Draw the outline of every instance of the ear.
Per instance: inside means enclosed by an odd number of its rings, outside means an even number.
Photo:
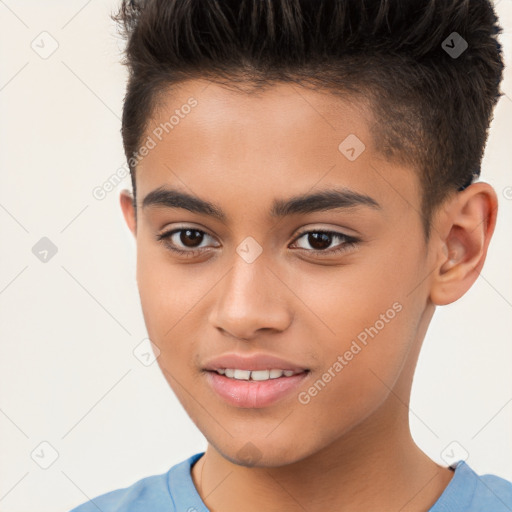
[[[132,193],[127,189],[123,189],[120,194],[120,203],[124,218],[128,227],[134,236],[136,237],[136,217],[134,204],[133,197]]]
[[[436,246],[438,264],[432,275],[430,298],[434,304],[439,305],[449,304],[457,300],[465,294],[477,279],[484,264],[488,248],[495,226],[498,206],[496,193],[490,184],[479,182],[471,185],[464,190],[456,193],[440,211],[436,219],[436,229],[432,231],[441,235],[436,241]]]

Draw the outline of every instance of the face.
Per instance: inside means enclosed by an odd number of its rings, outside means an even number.
[[[358,103],[342,100],[331,95],[291,85],[276,85],[255,96],[199,81],[190,81],[169,92],[153,117],[143,138],[149,149],[137,166],[137,226],[128,196],[120,198],[126,219],[137,240],[137,279],[145,322],[150,338],[159,350],[158,364],[180,402],[213,447],[227,458],[241,464],[255,458],[261,466],[278,466],[300,460],[334,443],[386,404],[392,386],[399,379],[410,347],[420,342],[419,326],[428,296],[424,281],[430,266],[421,224],[419,180],[413,170],[385,161],[374,148],[370,133],[371,113]],[[241,381],[206,369],[247,369],[247,362],[264,381]],[[271,378],[263,370],[293,368],[295,375]],[[226,355],[239,356],[239,361],[214,361]],[[247,372],[236,372],[235,377],[247,378]],[[274,357],[282,361],[269,361],[259,356]]]

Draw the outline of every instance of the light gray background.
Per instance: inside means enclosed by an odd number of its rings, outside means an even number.
[[[0,359],[0,512],[63,512],[98,494],[129,485],[143,476],[160,473],[206,446],[205,440],[181,408],[155,363],[146,367],[132,353],[146,336],[135,280],[135,244],[120,214],[119,191],[130,184],[128,177],[102,200],[95,199],[92,193],[125,164],[119,129],[126,72],[119,62],[122,43],[109,16],[118,1],[105,0],[31,1],[0,0],[0,232],[0,319],[2,331]],[[505,31],[500,40],[504,44],[507,68],[502,89],[506,94],[497,105],[483,164],[482,179],[494,185],[500,202],[497,228],[482,274],[470,291],[457,303],[438,309],[427,336],[417,370],[411,405],[412,432],[419,446],[437,462],[468,452],[468,463],[479,473],[491,472],[512,480],[512,378],[510,369],[512,357],[511,315],[512,301],[512,145],[509,140],[512,129],[511,40],[512,0],[497,1],[497,11]],[[58,247],[58,253],[43,264],[31,250],[42,237],[47,237]],[[58,49],[45,59],[40,56],[58,42]]]

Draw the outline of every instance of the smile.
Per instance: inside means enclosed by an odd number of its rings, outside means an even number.
[[[301,371],[297,373],[292,370],[284,370],[276,369],[255,371],[234,369],[221,369],[213,371],[205,371],[207,382],[216,395],[229,405],[241,408],[261,408],[270,406],[290,395],[299,387],[308,376],[310,372],[306,370]]]
[[[292,370],[271,369],[269,370],[253,370],[231,369],[218,369],[216,372],[228,378],[240,380],[266,381],[267,380],[283,377],[290,377],[303,371],[296,372]]]

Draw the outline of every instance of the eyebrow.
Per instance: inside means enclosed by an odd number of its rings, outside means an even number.
[[[381,205],[372,197],[347,189],[329,189],[310,194],[299,195],[286,199],[274,199],[270,212],[271,217],[280,218],[297,214],[305,214],[336,209],[346,209],[364,206],[374,209],[381,209]],[[195,213],[210,216],[224,223],[227,221],[227,216],[220,207],[210,202],[187,193],[161,186],[148,193],[144,198],[142,204],[142,209],[149,207],[180,208]]]

